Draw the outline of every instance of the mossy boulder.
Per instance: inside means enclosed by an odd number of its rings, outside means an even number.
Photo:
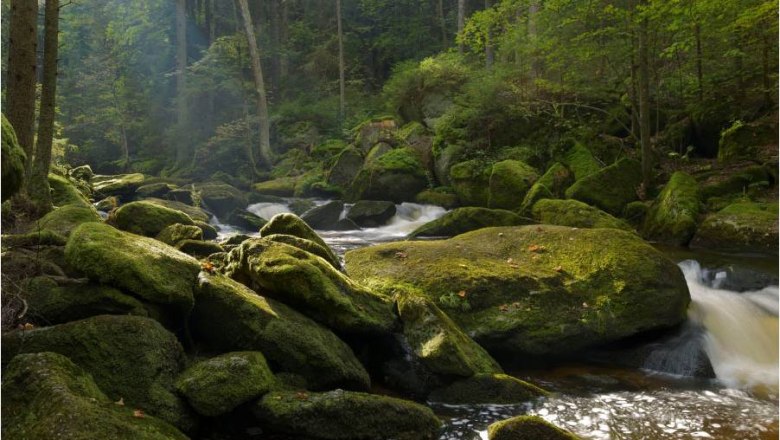
[[[391,243],[350,251],[345,254],[347,273],[359,282],[387,284],[400,283],[416,287],[443,309],[465,332],[493,354],[510,354],[519,362],[526,356],[550,355],[557,356],[570,355],[578,350],[617,340],[646,331],[672,327],[685,320],[690,298],[686,283],[679,268],[659,252],[632,233],[613,229],[583,229],[545,225],[531,225],[516,227],[485,228],[442,241]]]
[[[441,422],[428,407],[396,398],[339,390],[323,393],[277,392],[267,393],[253,408],[253,412],[262,425],[271,431],[308,439],[337,440],[378,440],[391,438],[397,440],[420,440],[437,438]]]
[[[135,192],[136,198],[140,199],[151,198],[159,198],[164,197],[171,191],[176,188],[176,186],[163,182],[155,182],[157,183],[146,184],[141,186],[137,188]]]
[[[236,209],[229,214],[225,219],[225,223],[236,226],[249,231],[259,231],[267,222],[266,220],[244,209]]]
[[[120,406],[102,392],[91,376],[65,356],[50,352],[19,355],[12,360],[3,374],[2,390],[4,402],[2,408],[2,431],[4,436],[17,439],[69,439],[73,440],[110,439],[167,440],[188,438],[174,427],[152,416],[135,417],[133,406]]]
[[[573,434],[557,427],[538,416],[518,416],[509,419],[494,423],[488,427],[488,440],[577,440],[580,438]]]
[[[193,219],[183,212],[172,209],[145,201],[139,201],[125,204],[120,207],[115,211],[114,220],[117,227],[122,230],[149,237],[154,237],[161,233],[166,227],[176,224],[189,225],[194,225]]]
[[[338,257],[319,235],[305,222],[299,217],[293,214],[285,213],[273,216],[270,220],[259,232],[263,237],[275,234],[292,235],[315,243],[320,246],[328,252],[328,261],[339,261]]]
[[[429,189],[422,191],[416,196],[415,201],[420,204],[440,206],[446,209],[452,209],[457,207],[459,203],[457,195],[450,189],[443,187],[438,187],[440,188]]]
[[[393,202],[385,201],[362,200],[355,203],[348,211],[346,217],[351,220],[360,227],[377,227],[385,225],[396,213],[396,206]]]
[[[199,193],[203,205],[220,218],[223,218],[236,209],[244,209],[248,204],[248,200],[245,194],[240,190],[231,185],[222,182],[214,181],[195,185]]]
[[[203,238],[205,240],[214,240],[218,238],[218,233],[215,227],[208,223],[197,220],[194,220],[194,224],[201,229]]]
[[[575,145],[566,152],[560,161],[574,174],[574,180],[576,181],[588,176],[597,172],[602,168],[600,163],[595,158],[589,149],[583,145],[575,142]]]
[[[176,388],[188,401],[199,414],[212,417],[228,413],[240,405],[258,397],[269,391],[275,385],[275,379],[262,353],[254,351],[228,353],[196,363],[183,372],[176,381]]]
[[[696,230],[700,206],[699,189],[698,184],[694,178],[682,172],[675,172],[650,208],[644,220],[642,235],[648,239],[678,245],[687,245],[692,238]]]
[[[514,226],[532,224],[533,220],[521,216],[511,211],[505,210],[474,207],[464,207],[455,209],[434,220],[419,227],[411,233],[409,237],[450,237],[471,231],[494,226]]]
[[[745,159],[750,160],[756,159],[764,149],[768,147],[777,152],[778,132],[777,120],[766,120],[747,123],[740,121],[734,122],[731,127],[721,132],[718,149],[718,161],[724,163]]]
[[[646,201],[635,201],[627,204],[624,210],[623,216],[627,222],[636,228],[640,228],[644,221],[650,209],[650,202]]]
[[[24,287],[24,297],[28,307],[28,317],[35,323],[49,325],[70,322],[102,314],[148,316],[148,313],[140,301],[111,287],[92,284],[77,280],[65,280],[60,283],[48,277],[35,277],[26,281]]]
[[[195,206],[195,200],[194,193],[193,189],[183,188],[177,188],[170,191],[166,194],[166,199],[169,200],[179,202],[191,206]]]
[[[699,226],[690,244],[691,248],[702,248],[725,252],[742,253],[756,253],[778,255],[778,203],[770,203],[738,202],[730,205],[715,213],[708,216]]]
[[[294,236],[285,234],[272,234],[262,237],[265,239],[276,242],[283,243],[290,245],[320,257],[326,260],[337,270],[341,270],[341,263],[338,258],[332,259],[332,253],[329,249],[321,247],[321,245],[309,240]]]
[[[89,183],[94,175],[94,173],[90,165],[86,164],[84,165],[78,166],[71,169],[68,173],[69,177]]]
[[[704,174],[701,178],[700,183],[700,193],[702,200],[706,201],[711,198],[716,197],[723,197],[731,195],[741,196],[748,192],[753,186],[761,186],[768,187],[770,183],[773,179],[766,167],[755,165],[749,165],[742,167],[735,166]]]
[[[160,241],[169,245],[174,246],[182,240],[203,240],[203,231],[199,226],[176,223],[165,227],[155,238]]]
[[[638,199],[637,190],[641,183],[642,176],[640,163],[632,159],[624,158],[613,164],[583,178],[579,179],[565,191],[566,198],[578,200],[601,209],[613,215],[621,216],[626,205],[627,204]]]
[[[134,316],[115,316],[104,315],[54,326],[6,333],[2,338],[3,362],[9,362],[14,356],[25,353],[54,352],[68,357],[77,365],[90,373],[100,388],[114,401],[123,400],[127,406],[141,409],[185,431],[192,429],[194,421],[184,402],[174,393],[174,379],[184,366],[184,352],[176,337],[167,331],[157,322],[149,318]]]
[[[330,331],[287,306],[272,299],[261,296],[245,286],[224,276],[200,272],[196,294],[196,300],[191,322],[193,336],[211,349],[221,351],[254,350],[262,352],[275,371],[291,372],[304,376],[310,389],[327,389],[335,387],[343,387],[351,389],[367,389],[369,385],[369,376],[350,348]]]
[[[300,178],[296,177],[282,177],[258,183],[257,183],[252,186],[252,190],[258,194],[282,197],[294,197],[296,186]]]
[[[255,290],[289,305],[315,320],[342,334],[387,334],[395,322],[390,298],[374,293],[356,283],[337,270],[325,259],[295,247],[263,238],[254,238],[243,242],[240,246],[229,253],[225,273]]]
[[[48,246],[64,246],[67,241],[66,237],[59,233],[46,229],[41,230],[23,234],[11,234],[2,236],[2,245],[4,249],[9,248]]]
[[[88,223],[82,225],[72,233],[65,250],[66,261],[91,279],[100,283],[116,286],[142,299],[156,304],[171,305],[185,313],[191,309],[193,301],[192,292],[200,266],[197,260],[157,240],[126,233],[101,223]]]
[[[74,184],[70,179],[56,174],[52,173],[48,175],[48,180],[51,191],[52,199],[52,203],[56,206],[62,207],[60,206],[70,205],[84,207],[92,207],[92,205],[85,196]]]
[[[55,209],[48,213],[33,224],[30,230],[31,232],[43,230],[48,230],[67,237],[75,229],[80,225],[86,223],[102,223],[102,220],[96,209],[90,206],[74,205],[66,205]]]
[[[341,201],[332,201],[313,208],[305,212],[301,217],[304,222],[312,228],[323,230],[333,230],[337,225],[344,208],[344,203]]]
[[[440,375],[468,377],[478,374],[497,373],[503,371],[497,362],[481,347],[469,337],[443,312],[430,300],[419,294],[407,291],[399,294],[396,298],[397,310],[403,326],[402,333],[412,352],[430,371]]]
[[[327,173],[327,184],[334,185],[343,188],[348,188],[363,167],[364,158],[360,151],[353,147],[348,147],[341,151],[338,155],[334,164]]]
[[[348,199],[352,201],[363,200],[381,200],[388,199],[395,203],[414,200],[416,195],[427,187],[428,183],[425,170],[422,163],[416,153],[408,148],[398,148],[384,154],[362,168],[352,183],[347,195]]]
[[[94,191],[97,196],[101,198],[112,196],[118,196],[123,202],[130,200],[134,197],[136,190],[143,185],[145,178],[143,174],[137,173],[132,174],[114,175],[94,175],[91,182]]]
[[[455,382],[446,387],[436,390],[429,395],[428,400],[435,402],[450,404],[516,404],[534,400],[540,397],[548,396],[549,393],[534,385],[505,374],[480,374],[472,377]]]
[[[393,150],[393,146],[385,142],[380,142],[371,147],[366,155],[364,160],[364,164],[369,165],[383,155]]]
[[[142,201],[185,213],[194,221],[199,221],[208,223],[211,216],[201,208],[189,205],[181,202],[170,200],[154,198],[149,198]]]
[[[27,158],[23,148],[19,144],[13,127],[3,113],[2,117],[2,150],[0,154],[2,158],[2,180],[1,184],[2,188],[2,200],[3,202],[19,192],[23,185],[24,180],[25,166]]]
[[[513,210],[519,208],[527,192],[538,177],[536,170],[523,162],[514,160],[505,160],[488,166],[478,160],[471,160],[454,165],[450,170],[450,179],[452,186],[462,205],[506,209]]]
[[[562,164],[556,162],[551,166],[539,180],[537,180],[527,193],[520,207],[519,212],[526,214],[530,214],[532,208],[538,200],[547,199],[554,199],[563,198],[566,189],[573,183],[574,179],[573,173]]]
[[[95,203],[94,205],[97,210],[107,213],[111,211],[119,206],[119,201],[115,196],[111,196],[103,199]]]
[[[207,257],[212,254],[225,252],[225,249],[218,244],[213,242],[206,242],[201,240],[185,239],[176,244],[175,248],[183,253],[198,259],[202,259]]]
[[[613,216],[599,209],[576,200],[542,199],[537,202],[533,207],[531,212],[534,219],[541,223],[546,224],[566,226],[582,228],[611,228],[632,231],[632,227],[624,221]]]

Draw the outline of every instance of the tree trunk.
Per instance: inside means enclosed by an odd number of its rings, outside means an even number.
[[[345,109],[346,105],[345,96],[345,64],[344,59],[343,36],[342,21],[341,0],[336,0],[337,29],[338,35],[339,57],[339,120],[343,123],[345,116]]]
[[[19,142],[27,156],[25,180],[30,177],[33,158],[35,113],[35,101],[37,73],[37,28],[38,2],[33,0],[24,0],[11,2],[11,16],[9,33],[8,84],[6,89],[7,99],[5,107],[6,117],[14,128]],[[26,182],[22,190],[26,188]]]
[[[43,214],[52,210],[52,203],[48,176],[50,167],[54,128],[57,73],[59,13],[59,0],[46,0],[45,5],[43,77],[37,142],[32,173],[28,190],[39,214]]]
[[[280,74],[282,78],[286,77],[288,75],[289,63],[285,45],[289,38],[288,25],[289,5],[292,1],[288,0],[282,2],[282,15],[281,30],[282,52],[280,58]]]
[[[272,54],[271,61],[271,78],[270,78],[272,94],[272,98],[278,97],[280,86],[281,77],[280,70],[281,36],[281,21],[282,21],[280,4],[282,0],[270,0],[270,20],[271,42],[271,50]]]
[[[188,5],[186,0],[176,0],[176,36],[177,44],[176,57],[177,113],[177,122],[178,130],[176,142],[176,162],[177,166],[182,166],[191,158],[190,149],[190,144],[184,135],[188,108],[186,97],[186,78],[187,56],[186,12]]]
[[[536,20],[539,9],[538,0],[532,0],[528,7],[528,38],[532,45],[531,74],[532,78],[538,78],[541,74],[541,67],[536,52],[537,26]]]
[[[257,111],[260,133],[260,155],[263,162],[269,169],[272,165],[273,155],[270,144],[270,131],[267,99],[262,70],[260,62],[260,57],[255,36],[252,19],[249,10],[247,0],[238,0],[243,21],[245,33],[248,43],[249,52],[257,97]]]
[[[466,4],[465,0],[458,0],[457,21],[457,30],[458,36],[461,36],[465,26],[465,12]],[[465,50],[465,45],[462,42],[458,44],[459,54],[463,54]]]
[[[446,50],[449,45],[449,42],[447,36],[446,22],[444,12],[443,4],[443,0],[437,0],[437,14],[439,23],[440,23],[442,43],[442,48]]]
[[[486,65],[487,69],[491,69],[493,65],[494,61],[494,49],[492,41],[492,32],[489,27],[486,32],[485,52],[486,60]],[[485,9],[488,10],[493,7],[493,0],[485,0]]]
[[[649,90],[650,81],[648,51],[648,19],[643,17],[639,34],[639,101],[640,123],[640,134],[643,184],[646,192],[650,188],[652,177],[652,164],[650,134],[651,128]]]

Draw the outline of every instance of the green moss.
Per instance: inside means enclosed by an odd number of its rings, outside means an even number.
[[[542,199],[547,199],[562,198],[566,189],[573,183],[573,174],[563,165],[557,162],[549,168],[542,177],[537,180],[527,193],[520,207],[519,212],[530,215],[532,208],[536,202]]]
[[[143,299],[158,304],[171,304],[186,312],[193,306],[192,291],[200,265],[196,260],[156,240],[122,232],[107,225],[98,223],[88,223],[79,227],[72,233],[65,250],[65,256],[68,263],[88,276],[90,279],[118,287]]]
[[[92,206],[86,207],[78,205],[66,205],[55,209],[47,214],[32,225],[30,232],[34,232],[44,230],[49,230],[60,235],[67,236],[80,225],[86,223],[102,223],[100,216]]]
[[[160,241],[169,245],[174,246],[182,240],[203,240],[203,231],[198,225],[189,225],[176,223],[165,227],[155,238]]]
[[[219,182],[209,182],[196,185],[196,188],[199,192],[202,204],[217,216],[223,218],[236,209],[244,209],[248,204],[248,200],[245,194],[235,187],[225,183]]]
[[[626,205],[638,198],[636,191],[641,182],[641,165],[637,161],[624,158],[613,164],[583,178],[579,179],[570,187],[566,191],[566,198],[578,200],[599,208],[613,215],[621,215]]]
[[[185,239],[178,242],[175,247],[180,251],[195,258],[202,259],[207,257],[212,254],[225,252],[225,249],[220,246],[219,244],[211,242],[205,242],[201,240]]]
[[[93,171],[89,164],[78,166],[71,169],[68,173],[69,177],[70,177],[76,180],[80,180],[84,182],[89,183],[94,175]]]
[[[282,197],[291,197],[294,195],[296,186],[298,182],[298,177],[284,177],[258,183],[252,185],[253,191],[265,195],[270,195]]]
[[[327,261],[337,270],[341,270],[341,263],[338,258],[332,259],[333,253],[328,249],[322,247],[321,245],[309,240],[294,236],[285,234],[273,234],[262,237],[271,241],[287,244],[315,255],[319,256]]]
[[[512,160],[504,160],[493,165],[489,181],[489,198],[487,206],[491,208],[508,209],[513,210],[519,208],[522,203],[527,192],[539,177],[535,169],[523,162]]]
[[[321,257],[289,245],[261,238],[246,240],[229,254],[225,273],[270,297],[286,303],[315,320],[338,332],[346,334],[381,334],[389,332],[395,321],[390,299],[374,293],[349,279]]]
[[[682,172],[675,172],[650,208],[644,222],[642,232],[644,237],[653,240],[678,245],[686,245],[692,238],[697,226],[697,220],[700,210],[699,189],[698,184],[694,178]]]
[[[578,437],[547,422],[539,416],[518,416],[509,419],[494,423],[488,427],[488,436],[489,440],[578,440]]]
[[[111,196],[103,199],[94,204],[95,208],[99,211],[102,211],[107,213],[119,206],[119,201],[115,196]]]
[[[601,166],[588,148],[578,143],[577,143],[561,158],[561,162],[568,167],[574,175],[574,180],[577,181],[581,179],[597,172],[601,169]]]
[[[42,246],[64,246],[66,242],[66,238],[61,234],[52,231],[47,229],[42,230],[25,234],[3,235],[2,238],[2,244],[3,248],[29,247]]]
[[[466,207],[464,208],[459,208],[447,213],[440,218],[427,223],[419,227],[408,236],[411,237],[452,237],[467,232],[487,227],[498,226],[513,226],[531,224],[532,220],[522,217],[511,211],[504,210],[472,207]]]
[[[484,163],[476,160],[471,160],[453,165],[450,169],[449,174],[449,179],[454,190],[462,205],[471,206],[487,206],[489,198],[489,189],[490,167],[486,167]]]
[[[136,299],[124,294],[118,290],[107,286],[73,282],[60,285],[49,277],[37,277],[27,280],[24,286],[25,293],[24,297],[29,309],[28,315],[34,322],[48,325],[68,322],[103,314],[149,316],[142,304]]]
[[[458,196],[448,188],[443,188],[428,189],[421,192],[415,197],[415,203],[440,206],[446,209],[452,209],[458,206]]]
[[[390,144],[384,142],[380,142],[372,147],[366,156],[364,162],[366,164],[371,164],[378,160],[382,156],[387,153],[388,153],[394,149]]]
[[[188,432],[193,426],[193,420],[184,402],[173,393],[173,381],[183,366],[184,352],[176,337],[155,321],[147,318],[134,316],[112,316],[104,315],[50,327],[7,333],[2,336],[3,362],[9,362],[15,355],[25,353],[54,352],[68,357],[77,365],[92,375],[99,387],[115,402],[123,398],[126,406],[140,409]]]
[[[1,117],[2,121],[2,149],[0,156],[2,159],[2,201],[4,202],[17,193],[22,188],[25,176],[25,165],[27,158],[23,148],[19,144],[13,127],[3,114]]]
[[[267,392],[273,387],[275,380],[273,374],[269,368],[262,353],[258,352],[231,352],[196,363],[179,376],[176,382],[176,389],[186,397],[188,401],[198,413],[207,416],[216,416],[230,412],[238,406],[258,397]]]
[[[627,204],[624,210],[623,216],[629,224],[637,228],[641,226],[650,209],[649,202],[638,201],[634,201]]]
[[[177,188],[176,186],[163,182],[158,182],[156,183],[146,184],[141,186],[137,188],[135,194],[137,198],[141,199],[150,198],[152,197],[157,198],[166,196],[169,192]]]
[[[224,221],[229,224],[234,225],[249,231],[259,231],[267,222],[266,220],[250,212],[243,209],[236,209],[228,215],[228,216]]]
[[[737,120],[728,128],[722,131],[720,136],[718,152],[718,162],[730,162],[745,159],[755,159],[760,149],[768,145],[774,145],[776,149],[778,135],[777,124],[776,120],[747,123]]]
[[[745,194],[752,185],[764,182],[768,185],[771,178],[765,167],[756,165],[754,165],[735,170],[729,169],[714,173],[706,177],[701,183],[701,188],[700,193],[703,201],[715,197],[725,197],[731,195],[741,196]]]
[[[627,337],[645,331],[673,326],[686,319],[686,311],[690,298],[685,281],[678,267],[659,252],[632,233],[613,229],[589,229],[544,225],[488,228],[463,234],[449,240],[389,243],[350,251],[345,256],[347,272],[356,281],[366,284],[410,284],[434,301],[454,293],[470,304],[468,309],[448,309],[447,313],[465,332],[492,353],[510,353],[514,356],[551,355],[570,355],[577,350]]]
[[[394,202],[370,200],[362,200],[357,202],[349,208],[346,217],[362,227],[377,227],[385,225],[396,213],[396,207]]]
[[[380,156],[369,164],[365,165],[352,182],[346,198],[351,201],[364,200],[389,200],[397,203],[414,200],[416,195],[424,189],[428,184],[425,170],[422,163],[415,152],[409,148],[397,148]]]
[[[747,253],[760,253],[778,255],[778,203],[762,203],[740,202],[734,203],[707,217],[698,228],[691,244],[691,248],[703,248],[726,252]]]
[[[48,180],[52,193],[52,201],[55,206],[60,206],[71,205],[83,207],[92,207],[92,206],[83,193],[77,189],[75,185],[67,178],[53,173],[48,175]]]
[[[272,431],[305,438],[329,440],[376,440],[392,438],[398,440],[420,440],[437,438],[439,427],[441,423],[429,408],[412,402],[389,397],[337,390],[324,393],[273,392],[266,395],[254,406],[253,411],[261,423]]]
[[[336,255],[319,235],[307,224],[297,216],[293,214],[285,213],[274,216],[260,231],[262,237],[276,234],[289,235],[308,240],[318,245],[327,252],[327,256],[326,260],[332,262],[340,261]]]
[[[339,153],[334,164],[327,173],[327,183],[343,188],[348,188],[363,166],[364,160],[363,156],[355,147],[347,147]]]
[[[203,209],[177,201],[152,198],[144,199],[144,202],[162,206],[173,210],[180,211],[188,215],[193,221],[208,222],[210,218],[210,215],[206,213]]]
[[[437,374],[469,377],[476,374],[502,372],[501,368],[489,354],[458,328],[458,326],[430,300],[418,294],[408,291],[400,291],[396,298],[398,313],[403,326],[403,335],[415,355],[428,369]]]
[[[193,221],[187,214],[156,204],[143,201],[129,203],[123,205],[115,211],[114,221],[118,228],[133,233],[150,237],[154,237],[161,233],[162,230],[171,225],[177,224],[188,225],[194,225]]]
[[[16,356],[4,373],[2,388],[4,403],[2,407],[3,435],[17,439],[43,439],[56,438],[78,440],[130,438],[144,440],[187,439],[184,435],[173,427],[155,417],[147,416],[139,418],[133,416],[134,407],[117,405],[100,390],[91,376],[64,356],[49,352]]]
[[[351,389],[367,389],[369,385],[369,376],[348,346],[330,331],[281,303],[259,295],[242,284],[220,275],[211,275],[201,271],[197,290],[195,306],[192,315],[191,325],[194,337],[211,348],[219,351],[248,350],[261,351],[276,371],[296,373],[304,377],[313,389],[327,389],[335,387],[343,387]]]
[[[92,182],[93,189],[100,198],[111,196],[116,196],[123,200],[131,199],[137,188],[143,185],[145,178],[143,174],[137,173],[130,174],[106,176],[97,175],[93,177]]]
[[[214,240],[218,238],[218,233],[214,226],[202,221],[194,220],[194,224],[200,228],[202,232],[203,240]]]
[[[428,396],[428,400],[436,402],[451,404],[516,404],[533,400],[550,394],[549,393],[529,383],[504,374],[480,374],[467,379],[459,380],[446,387],[436,390]]]
[[[533,206],[532,213],[533,218],[541,223],[546,224],[576,227],[587,228],[611,228],[632,231],[632,227],[622,220],[614,217],[596,208],[575,200],[544,199],[539,201]]]

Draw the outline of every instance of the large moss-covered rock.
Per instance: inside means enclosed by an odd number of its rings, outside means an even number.
[[[569,432],[561,429],[555,426],[538,416],[518,416],[509,419],[494,423],[488,427],[488,436],[489,440],[577,440],[580,438]]]
[[[436,390],[429,395],[428,400],[435,402],[450,404],[516,404],[536,399],[548,395],[549,393],[529,383],[504,374],[480,374],[469,378],[460,380],[440,389]]]
[[[363,165],[364,161],[363,155],[359,151],[353,147],[349,147],[340,152],[335,162],[327,174],[327,184],[334,185],[343,188],[348,188],[360,171]]]
[[[48,175],[49,186],[51,187],[52,202],[55,206],[60,206],[70,205],[84,207],[92,207],[92,205],[81,191],[76,187],[72,181],[65,177],[52,173]]]
[[[766,167],[755,165],[750,165],[742,167],[736,165],[731,167],[726,168],[707,173],[700,177],[700,195],[704,201],[713,197],[723,197],[731,195],[735,195],[740,196],[748,192],[749,189],[755,186],[761,186],[768,187],[772,178]]]
[[[675,172],[650,208],[645,218],[642,231],[644,237],[652,240],[679,245],[686,245],[692,238],[696,229],[700,208],[699,191],[698,184],[694,178],[682,172]]]
[[[195,225],[201,229],[204,240],[214,240],[218,238],[218,232],[215,227],[208,223],[197,220],[194,220]]]
[[[320,257],[326,260],[337,270],[341,270],[341,263],[339,259],[332,259],[332,253],[329,249],[321,247],[321,245],[309,240],[294,236],[285,234],[272,234],[262,237],[265,239],[276,242],[283,243],[290,245]]]
[[[624,158],[613,164],[583,178],[579,179],[566,190],[566,198],[578,200],[597,207],[613,215],[622,215],[624,208],[628,203],[638,199],[637,189],[641,183],[642,176],[640,163],[632,159]]]
[[[566,189],[573,183],[573,174],[562,164],[556,162],[551,166],[539,180],[537,180],[527,193],[520,207],[519,213],[530,214],[532,208],[538,200],[562,198]]]
[[[89,183],[94,175],[94,173],[90,165],[86,164],[84,165],[78,166],[71,169],[68,173],[69,177]]]
[[[227,216],[224,221],[229,224],[236,226],[249,231],[259,231],[267,222],[266,220],[244,209],[236,209]]]
[[[213,242],[205,242],[201,240],[185,239],[176,244],[175,248],[183,253],[199,259],[205,258],[213,254],[226,252],[224,248],[218,244]]]
[[[500,226],[511,226],[526,225],[534,222],[530,219],[522,217],[512,211],[474,207],[456,208],[440,217],[419,227],[410,234],[410,237],[450,237],[471,231],[487,227]]]
[[[196,363],[180,375],[176,382],[176,389],[186,397],[188,401],[198,413],[207,416],[217,416],[231,411],[240,405],[262,395],[270,390],[275,382],[273,374],[269,368],[262,353],[254,351],[228,353]]]
[[[488,206],[490,167],[477,160],[471,160],[454,164],[449,171],[449,180],[461,204],[468,206]]]
[[[91,279],[102,283],[114,285],[147,301],[158,304],[170,304],[185,313],[193,306],[192,290],[201,265],[196,260],[159,241],[123,232],[102,223],[88,223],[79,227],[72,233],[65,250],[65,256],[68,263],[85,274]]]
[[[201,272],[191,322],[194,337],[211,348],[219,351],[254,350],[262,352],[276,371],[296,373],[304,377],[311,389],[328,389],[334,387],[343,387],[351,389],[367,389],[369,385],[368,374],[348,346],[330,331],[285,305],[271,299],[259,295],[247,287],[226,277]]]
[[[601,169],[601,166],[588,148],[578,143],[577,143],[561,158],[561,162],[574,174],[574,179],[579,180],[597,172]]]
[[[159,199],[155,198],[148,198],[143,201],[146,202],[165,207],[173,210],[180,211],[188,215],[194,221],[199,221],[208,223],[211,216],[201,208],[189,205],[185,203],[172,200]]]
[[[14,234],[2,235],[2,245],[3,249],[11,248],[26,247],[51,246],[64,246],[67,241],[66,237],[59,233],[46,229],[44,229],[24,234]]]
[[[720,136],[718,151],[718,162],[730,162],[745,159],[751,160],[757,158],[764,149],[768,146],[776,152],[778,139],[778,128],[776,120],[767,120],[748,123],[737,121],[730,127],[722,132]]]
[[[538,177],[536,170],[523,162],[514,160],[506,160],[487,166],[476,160],[471,160],[454,165],[450,170],[450,181],[455,192],[463,205],[507,209],[513,210],[519,208],[527,192]]]
[[[3,361],[8,362],[16,355],[24,353],[53,352],[66,356],[79,366],[92,375],[99,387],[114,401],[124,399],[125,405],[141,409],[186,431],[193,427],[193,419],[185,404],[174,392],[174,380],[184,365],[184,352],[176,337],[167,331],[157,322],[149,318],[134,316],[115,316],[104,315],[54,326],[6,333],[2,338]]]
[[[2,188],[2,201],[5,201],[17,193],[22,188],[24,180],[25,165],[27,158],[23,148],[19,144],[13,127],[3,113],[2,117],[2,150],[0,153],[2,160],[2,180],[1,184]]]
[[[305,212],[301,217],[304,222],[312,228],[323,230],[332,230],[337,226],[344,208],[344,203],[341,201],[332,201],[319,206],[315,207]]]
[[[174,427],[152,416],[134,417],[135,408],[129,405],[119,406],[102,392],[91,376],[65,356],[51,352],[17,355],[8,366],[3,375],[2,433],[9,438],[20,439],[67,439],[72,440],[113,439],[166,440],[187,438]]]
[[[466,333],[491,352],[512,354],[518,362],[525,355],[569,355],[578,350],[630,336],[645,331],[674,326],[684,320],[690,298],[685,281],[679,268],[659,252],[632,233],[613,229],[583,229],[544,225],[488,228],[440,241],[391,243],[351,251],[346,254],[347,272],[357,281],[365,283],[405,283],[418,288],[439,305]]]
[[[72,231],[82,224],[87,223],[101,223],[102,219],[95,209],[91,206],[73,205],[66,205],[55,209],[47,214],[32,225],[30,231],[48,230],[64,236],[70,235]]]
[[[440,206],[446,209],[452,209],[457,207],[459,202],[456,194],[450,188],[444,187],[438,187],[440,188],[429,189],[422,191],[416,196],[415,201],[420,204]]]
[[[355,203],[348,211],[346,217],[351,220],[360,227],[376,227],[385,225],[396,213],[396,206],[393,202],[385,201],[378,201],[362,200]]]
[[[220,218],[227,216],[231,212],[237,209],[244,209],[248,204],[248,200],[245,194],[238,189],[228,184],[221,182],[210,182],[196,185],[200,194],[200,198],[204,206]]]
[[[264,294],[292,306],[306,315],[336,331],[346,334],[379,334],[389,332],[395,321],[390,298],[377,294],[356,283],[337,270],[327,260],[295,247],[263,238],[256,238],[245,241],[228,255],[225,273]]]
[[[576,200],[542,199],[535,204],[532,209],[532,214],[533,218],[541,223],[555,225],[588,228],[608,228],[621,229],[629,231],[634,229],[625,222],[599,209]]]
[[[437,438],[440,422],[429,408],[415,403],[390,397],[338,390],[325,393],[274,392],[267,394],[254,406],[253,411],[256,416],[269,430],[302,438],[329,440],[379,440],[391,438],[397,440],[421,440]]]
[[[726,252],[778,254],[778,203],[763,203],[739,202],[730,205],[714,214],[709,215],[699,226],[690,244],[691,248],[703,248]]]
[[[403,326],[403,336],[414,354],[428,369],[437,374],[468,377],[478,374],[494,373],[502,371],[500,366],[486,351],[460,330],[457,325],[430,300],[416,293],[404,292],[396,298],[398,313]]]
[[[253,191],[258,194],[265,195],[283,197],[293,197],[299,180],[299,177],[283,177],[271,180],[254,184],[252,187]]]
[[[24,288],[24,297],[28,307],[28,315],[33,322],[47,325],[64,323],[103,314],[148,316],[148,312],[138,300],[111,287],[85,283],[74,280],[68,280],[60,284],[48,277],[35,277],[26,281]]]
[[[144,182],[145,178],[143,174],[137,173],[132,174],[116,175],[97,175],[93,176],[92,181],[93,190],[99,198],[103,198],[111,196],[117,196],[123,201],[131,200],[134,196],[135,192]]]
[[[138,199],[152,198],[156,198],[165,197],[168,193],[176,188],[176,186],[168,183],[162,182],[155,182],[157,183],[146,184],[141,186],[137,188],[135,194]]]
[[[160,241],[169,245],[174,246],[182,240],[203,240],[203,231],[198,225],[188,225],[176,223],[165,227],[155,238]]]
[[[132,233],[149,237],[154,237],[161,233],[162,230],[171,225],[177,224],[188,225],[194,225],[193,220],[185,213],[152,203],[145,201],[133,202],[121,206],[115,211],[114,222],[118,228]]]
[[[406,148],[398,148],[384,154],[362,168],[352,183],[347,195],[349,200],[383,200],[387,199],[398,204],[405,201],[414,201],[417,194],[427,187],[428,182],[423,164],[413,150]]]
[[[338,257],[319,235],[305,222],[294,214],[284,213],[276,215],[260,230],[260,234],[264,237],[275,234],[291,235],[297,237],[310,241],[320,246],[327,251],[328,255],[327,260],[332,262],[339,261]]]

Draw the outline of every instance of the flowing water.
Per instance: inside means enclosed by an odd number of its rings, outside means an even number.
[[[486,426],[496,421],[523,414],[537,415],[586,439],[621,439],[652,440],[705,438],[737,440],[778,439],[778,304],[777,261],[757,261],[758,271],[734,272],[702,255],[707,267],[692,259],[681,261],[679,265],[687,281],[692,300],[689,310],[689,321],[675,337],[648,345],[648,354],[641,369],[589,364],[561,366],[553,369],[514,372],[513,375],[552,391],[552,396],[534,402],[511,405],[453,405],[429,404],[446,422],[439,440],[487,440]],[[444,214],[443,208],[407,203],[398,205],[397,214],[383,227],[351,231],[316,231],[340,254],[354,248],[401,239],[417,227]],[[286,204],[261,203],[249,206],[248,210],[266,219],[282,212],[291,212]],[[698,379],[691,377],[708,357],[715,379]],[[242,231],[213,220],[222,238]],[[745,264],[735,257],[731,263]],[[672,259],[680,256],[668,253]]]

